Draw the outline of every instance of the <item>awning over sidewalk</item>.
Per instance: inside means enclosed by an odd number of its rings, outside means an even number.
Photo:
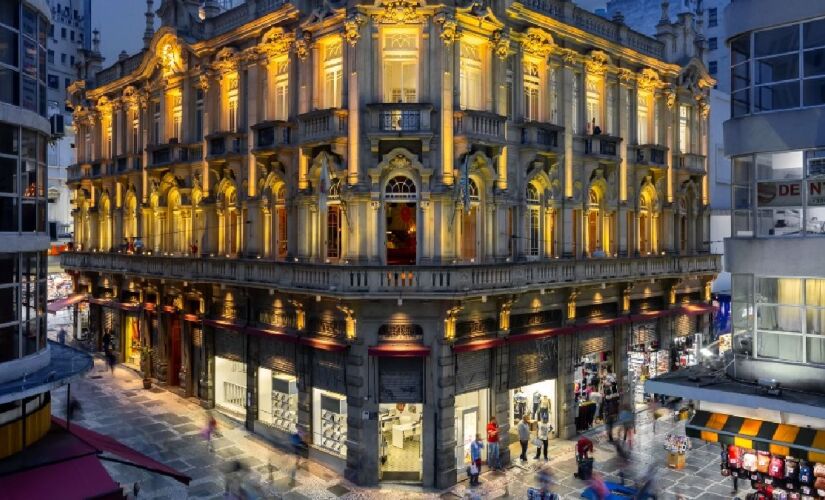
[[[99,458],[129,465],[153,472],[168,476],[186,485],[191,481],[190,477],[143,454],[125,445],[110,437],[77,425],[72,425],[67,428],[65,420],[52,416],[53,424],[61,427],[82,441],[103,453],[114,454],[114,458],[107,455],[99,455]]]
[[[774,454],[806,459],[815,462],[825,461],[825,430],[819,431],[815,429],[799,427],[720,413],[714,413],[700,410],[686,426],[686,435],[706,441],[732,444],[745,448],[770,452]]]
[[[47,312],[54,314],[61,310],[78,303],[83,301],[87,299],[87,295],[84,293],[76,293],[78,294],[73,294],[61,299],[56,300],[51,303],[47,304]]]
[[[92,454],[79,457],[26,470],[15,474],[0,476],[0,490],[3,499],[12,500],[21,500],[59,498],[122,498],[122,492],[120,486],[111,477],[102,465],[98,457]]]

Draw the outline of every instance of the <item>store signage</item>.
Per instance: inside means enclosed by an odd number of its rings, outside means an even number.
[[[803,205],[803,197],[807,194],[807,205],[812,206],[825,206],[825,180],[812,180],[807,182],[799,181],[775,182],[757,182],[758,207],[794,207]]]
[[[294,315],[288,313],[286,310],[282,309],[269,308],[260,310],[258,319],[260,323],[280,327],[295,327],[295,319]]]
[[[488,333],[493,334],[497,331],[495,319],[491,318],[487,318],[489,319],[468,321],[458,323],[456,329],[456,335],[461,338],[482,336],[488,334]]]
[[[379,329],[379,335],[382,339],[408,341],[420,341],[423,337],[423,330],[421,326],[414,324],[384,324]]]
[[[343,321],[326,318],[315,318],[309,320],[309,326],[308,330],[322,336],[331,337],[343,336],[345,333],[345,325]]]

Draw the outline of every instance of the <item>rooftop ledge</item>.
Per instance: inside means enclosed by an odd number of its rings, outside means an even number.
[[[617,282],[632,280],[676,277],[688,274],[714,274],[721,271],[721,260],[719,255],[665,256],[577,260],[559,259],[531,262],[487,264],[427,265],[406,265],[396,266],[357,264],[331,264],[292,262],[277,262],[260,259],[201,258],[74,252],[61,254],[61,265],[67,270],[111,272],[137,276],[275,289],[291,292],[307,292],[332,296],[356,296],[361,299],[410,297],[419,299],[490,295],[565,286]]]
[[[50,350],[50,361],[48,365],[34,372],[13,380],[0,384],[0,404],[2,404],[56,389],[81,377],[92,369],[94,364],[92,356],[79,350],[57,343],[50,341],[48,349]]]

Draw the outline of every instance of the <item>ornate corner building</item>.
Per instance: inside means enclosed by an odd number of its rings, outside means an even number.
[[[640,379],[688,360],[694,333],[709,333],[709,283],[720,269],[719,257],[708,254],[707,95],[713,81],[703,67],[692,27],[666,20],[658,41],[560,0],[483,2],[393,0],[324,2],[256,0],[224,12],[189,1],[161,1],[162,28],[153,33],[150,10],[144,51],[73,84],[70,94],[78,129],[77,164],[71,167],[77,252],[62,255],[62,265],[73,273],[78,294],[88,294],[92,335],[109,334],[122,362],[138,364],[140,346],[152,347],[151,374],[163,383],[239,419],[250,429],[277,440],[301,427],[308,434],[312,453],[362,485],[390,479],[446,487],[465,475],[466,444],[496,415],[501,426],[501,459],[509,460],[515,420],[528,413],[553,425],[555,435],[568,437],[600,420],[609,409],[588,395],[618,393],[627,405],[642,400]]]

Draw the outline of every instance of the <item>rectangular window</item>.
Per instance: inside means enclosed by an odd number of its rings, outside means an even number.
[[[537,208],[529,208],[529,256],[538,256],[540,249],[540,210]]]
[[[601,87],[602,83],[601,79],[587,76],[585,79],[586,85],[586,123],[591,125],[593,133],[595,129],[597,127],[601,128]]]
[[[61,30],[61,37],[62,39],[66,39],[67,33],[67,29],[64,27],[62,27]]]
[[[584,130],[580,128],[579,117],[580,84],[579,75],[574,74],[572,84],[572,100],[571,107],[572,129],[574,133],[584,133]]]
[[[59,87],[59,77],[56,75],[50,75],[52,74],[48,75],[48,87],[54,89],[58,89]]]
[[[337,40],[323,44],[322,57],[323,91],[322,108],[339,108],[342,106],[343,80],[343,49],[341,40]]]
[[[708,41],[708,49],[712,51],[713,50],[717,50],[718,48],[718,38],[716,37],[710,37]]]
[[[718,71],[718,62],[716,61],[709,61],[708,66],[708,70],[710,75],[716,75]]]
[[[398,103],[403,102],[418,102],[418,61],[419,57],[418,48],[418,31],[401,31],[385,32],[383,38],[383,96],[384,102]]]
[[[203,125],[204,127],[203,118],[203,107],[204,93],[202,89],[197,89],[195,95],[196,100],[195,107],[195,140],[199,141],[203,140]]]
[[[160,126],[160,122],[161,118],[160,113],[160,103],[156,101],[153,104],[154,111],[153,118],[153,134],[152,136],[154,144],[161,144],[162,140]]]
[[[639,92],[637,99],[637,123],[638,127],[637,132],[637,143],[641,145],[649,144],[649,139],[648,126],[649,128],[648,101],[649,97],[648,94]]]
[[[460,42],[460,105],[461,109],[481,110],[483,107],[483,88],[482,71],[483,63],[482,56],[483,46],[466,42]]]
[[[237,103],[238,105],[237,97],[230,97],[228,104],[228,130],[231,132],[235,132],[237,129],[237,112],[238,114]]]
[[[176,138],[179,142],[183,142],[182,117],[183,110],[182,107],[182,96],[178,94],[173,97],[173,102],[172,133],[174,138]]]
[[[275,92],[274,119],[288,121],[289,111],[289,100],[288,61],[285,57],[284,59],[276,63],[275,82]]]
[[[604,127],[602,129],[602,133],[610,135],[615,129],[616,131],[615,124],[614,110],[615,104],[615,89],[614,85],[608,83],[606,89],[605,109],[606,115]]]
[[[524,66],[524,73],[523,77],[524,87],[524,121],[540,121],[540,94],[541,82],[539,66],[537,63],[530,61],[525,61]]]
[[[53,64],[54,64],[55,60],[55,54],[53,50],[49,49],[47,52],[48,63]]]
[[[134,153],[140,153],[140,135],[139,120],[137,117],[137,113],[136,111],[135,116],[132,121],[132,147]]]
[[[67,60],[67,55],[65,53],[61,53],[61,62],[62,64],[66,64]]]
[[[709,8],[708,11],[708,27],[716,27],[718,24],[718,9],[716,8]]]
[[[336,259],[340,257],[341,245],[341,211],[339,205],[331,205],[328,207],[327,222],[327,258],[332,258]]]
[[[679,105],[679,143],[680,153],[685,154],[689,152],[691,138],[690,135],[690,107],[685,105]]]

